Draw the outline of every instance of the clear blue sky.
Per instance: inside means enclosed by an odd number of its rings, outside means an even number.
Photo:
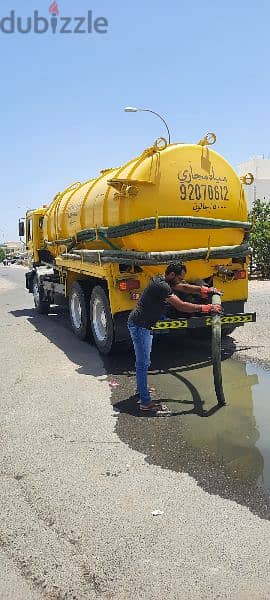
[[[140,152],[158,136],[163,134],[162,124],[149,114],[125,114],[122,109],[128,104],[149,107],[165,115],[171,128],[173,140],[195,142],[208,130],[216,132],[218,140],[215,148],[235,165],[255,154],[270,154],[269,99],[270,95],[269,40],[270,0],[236,0],[189,0],[138,0],[134,2],[105,0],[58,0],[61,16],[84,16],[91,8],[95,17],[104,16],[109,20],[108,34],[103,35],[25,34],[0,34],[1,92],[1,202],[0,241],[17,239],[17,221],[27,207],[36,207],[50,201],[55,193],[74,181],[87,179],[97,174],[101,168],[116,166]],[[30,17],[35,9],[48,18],[48,1],[1,0],[0,17],[7,16],[13,8],[17,16]]]

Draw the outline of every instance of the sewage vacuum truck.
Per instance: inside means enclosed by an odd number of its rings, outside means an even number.
[[[247,208],[244,185],[252,182],[252,176],[239,177],[230,164],[210,147],[215,140],[214,134],[208,134],[196,144],[177,143],[169,144],[162,137],[140,155],[118,168],[104,169],[97,178],[82,183],[76,182],[56,195],[49,205],[26,213],[26,222],[20,221],[20,236],[26,234],[26,246],[32,257],[32,268],[26,275],[26,287],[33,295],[37,312],[49,314],[51,305],[68,302],[72,330],[82,340],[91,334],[100,352],[107,355],[115,344],[124,340],[128,337],[127,318],[153,274],[163,273],[168,263],[174,260],[183,260],[187,268],[187,281],[213,286],[223,290],[222,304],[224,311],[222,326],[227,334],[236,326],[255,319],[253,314],[244,314],[244,306],[248,293],[248,262],[251,249],[248,240],[251,225],[247,221]],[[211,317],[174,314],[170,313],[165,320],[155,324],[154,333],[160,333],[190,329],[202,332],[211,330]]]

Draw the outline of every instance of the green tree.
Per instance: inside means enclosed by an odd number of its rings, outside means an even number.
[[[5,256],[5,251],[1,246],[0,248],[0,263],[4,260]]]
[[[256,264],[257,269],[261,272],[263,278],[270,279],[270,202],[264,202],[258,199],[253,203],[251,212],[249,214],[249,218],[253,225],[251,235],[251,245],[253,248],[253,260]]]

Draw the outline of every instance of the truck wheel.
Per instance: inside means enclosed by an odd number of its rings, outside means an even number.
[[[112,349],[114,341],[114,330],[112,317],[108,298],[104,290],[101,286],[95,286],[92,291],[90,303],[90,319],[92,331],[95,343],[101,354],[109,354]]]
[[[222,327],[221,336],[224,337],[230,335],[231,335],[236,328],[236,326],[232,325],[225,325]]]
[[[194,339],[195,340],[200,340],[207,341],[211,340],[212,334],[211,327],[207,327],[199,328],[200,327],[192,329],[189,330],[190,334],[190,337]]]
[[[88,337],[89,329],[89,302],[87,298],[86,292],[82,286],[79,282],[76,281],[72,284],[69,296],[69,307],[70,321],[72,329],[75,334],[80,340],[84,340]]]
[[[48,314],[50,308],[50,304],[47,300],[43,300],[42,297],[42,288],[39,283],[38,281],[38,277],[35,275],[33,279],[33,294],[35,307],[38,313],[43,314]]]

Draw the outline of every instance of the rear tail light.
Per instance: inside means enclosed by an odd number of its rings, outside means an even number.
[[[239,280],[240,279],[246,279],[246,271],[244,270],[240,270],[238,271],[234,271],[234,274],[233,279]]]
[[[141,288],[140,287],[140,282],[139,280],[131,279],[123,279],[119,281],[118,282],[118,287],[120,291],[128,291]]]

